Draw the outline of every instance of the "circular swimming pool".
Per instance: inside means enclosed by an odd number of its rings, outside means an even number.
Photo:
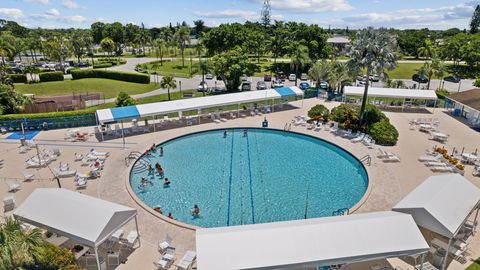
[[[171,212],[174,218],[182,222],[201,227],[214,227],[261,223],[329,216],[335,211],[353,207],[365,194],[368,184],[368,176],[362,164],[348,152],[324,140],[301,134],[268,129],[248,129],[245,135],[244,129],[228,129],[224,138],[224,130],[213,130],[182,136],[159,145],[151,155],[143,155],[135,164],[130,174],[130,185],[137,197],[150,207],[160,206],[164,216]],[[157,162],[162,166],[165,175],[171,182],[170,186],[164,186],[164,181],[154,170]],[[192,217],[192,211],[196,203],[200,209],[200,216]],[[154,172],[150,175],[143,164],[151,164]],[[149,182],[142,185],[142,176]],[[164,155],[160,156],[160,147],[163,147]]]

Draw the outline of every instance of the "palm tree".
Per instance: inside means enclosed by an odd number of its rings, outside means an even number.
[[[333,61],[332,68],[329,78],[329,81],[330,87],[339,92],[343,92],[343,87],[352,83],[352,77],[354,77],[350,74],[346,63],[334,62]]]
[[[170,76],[166,76],[164,77],[163,77],[160,83],[160,87],[164,89],[166,88],[168,92],[168,98],[169,102],[171,100],[170,93],[170,89],[172,88],[176,88],[177,85],[175,84],[177,83],[176,80],[172,79],[174,78]]]
[[[166,42],[165,40],[161,38],[158,38],[154,40],[154,45],[156,50],[157,58],[160,58],[160,66],[163,66],[163,58],[166,47]]]
[[[184,51],[187,43],[190,43],[190,31],[188,27],[182,26],[176,32],[174,36],[174,39],[177,45],[180,49],[182,57],[182,67],[185,67]]]
[[[7,37],[7,34],[2,34],[4,35],[0,35],[0,56],[2,57],[2,61],[4,65],[5,63],[5,57],[7,57],[13,53],[15,49],[9,37]]]
[[[405,88],[406,86],[404,81],[400,80],[392,80],[388,79],[386,82],[386,87],[389,88]]]
[[[297,79],[299,77],[299,71],[301,67],[305,65],[311,61],[309,56],[309,52],[308,47],[307,47],[303,45],[294,44],[292,51],[290,55],[291,61],[291,65],[293,65]],[[296,86],[297,84],[298,79],[297,81],[296,79],[295,84]]]
[[[445,68],[443,63],[439,58],[435,57],[429,62],[425,62],[424,66],[419,69],[419,74],[426,76],[428,77],[427,89],[430,89],[430,85],[432,77],[443,78],[445,72]]]
[[[332,70],[332,66],[331,63],[326,61],[327,60],[323,60],[319,62],[317,62],[309,69],[308,74],[311,79],[315,81],[316,85],[316,88],[319,88],[321,81],[328,81]]]
[[[347,63],[351,74],[359,74],[361,71],[366,70],[366,79],[365,86],[360,113],[360,124],[363,124],[365,109],[368,96],[368,91],[370,78],[370,74],[376,73],[383,79],[388,77],[384,70],[391,70],[395,68],[397,64],[395,52],[397,45],[395,37],[388,33],[387,29],[375,29],[371,27],[357,32],[355,39],[347,49],[348,55],[350,59]]]
[[[32,264],[38,254],[39,248],[45,245],[45,239],[40,229],[36,228],[26,231],[21,229],[21,222],[12,218],[6,218],[4,223],[0,225],[0,269],[22,269],[23,266]]]
[[[436,56],[437,49],[436,47],[430,39],[425,39],[424,41],[424,45],[418,49],[417,53],[419,57],[431,58],[435,56]]]

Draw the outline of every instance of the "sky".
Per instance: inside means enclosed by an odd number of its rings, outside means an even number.
[[[91,24],[98,21],[109,22],[135,23],[139,25],[143,22],[146,27],[158,27],[185,21],[192,26],[194,20],[202,19],[207,26],[216,26],[222,23],[232,22],[259,21],[263,0],[118,0],[0,0],[0,18],[15,21],[27,27],[58,28],[89,28]],[[359,29],[369,26],[378,27],[392,27],[402,29],[423,28],[427,27],[431,29],[446,29],[456,27],[462,29],[467,28],[475,7],[480,0],[378,0],[271,0],[272,12],[272,19],[288,21],[293,21],[318,24],[323,27]]]

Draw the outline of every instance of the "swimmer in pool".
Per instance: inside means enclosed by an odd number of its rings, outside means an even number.
[[[197,204],[195,204],[192,212],[192,216],[196,218],[200,216],[200,209]]]

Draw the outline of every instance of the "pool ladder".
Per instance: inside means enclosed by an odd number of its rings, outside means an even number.
[[[363,157],[360,160],[360,162],[369,166],[371,165],[371,160],[372,160],[370,155],[367,155]]]
[[[289,124],[290,123],[285,123],[284,129],[282,130],[286,131],[290,131],[291,129],[291,123]]]

